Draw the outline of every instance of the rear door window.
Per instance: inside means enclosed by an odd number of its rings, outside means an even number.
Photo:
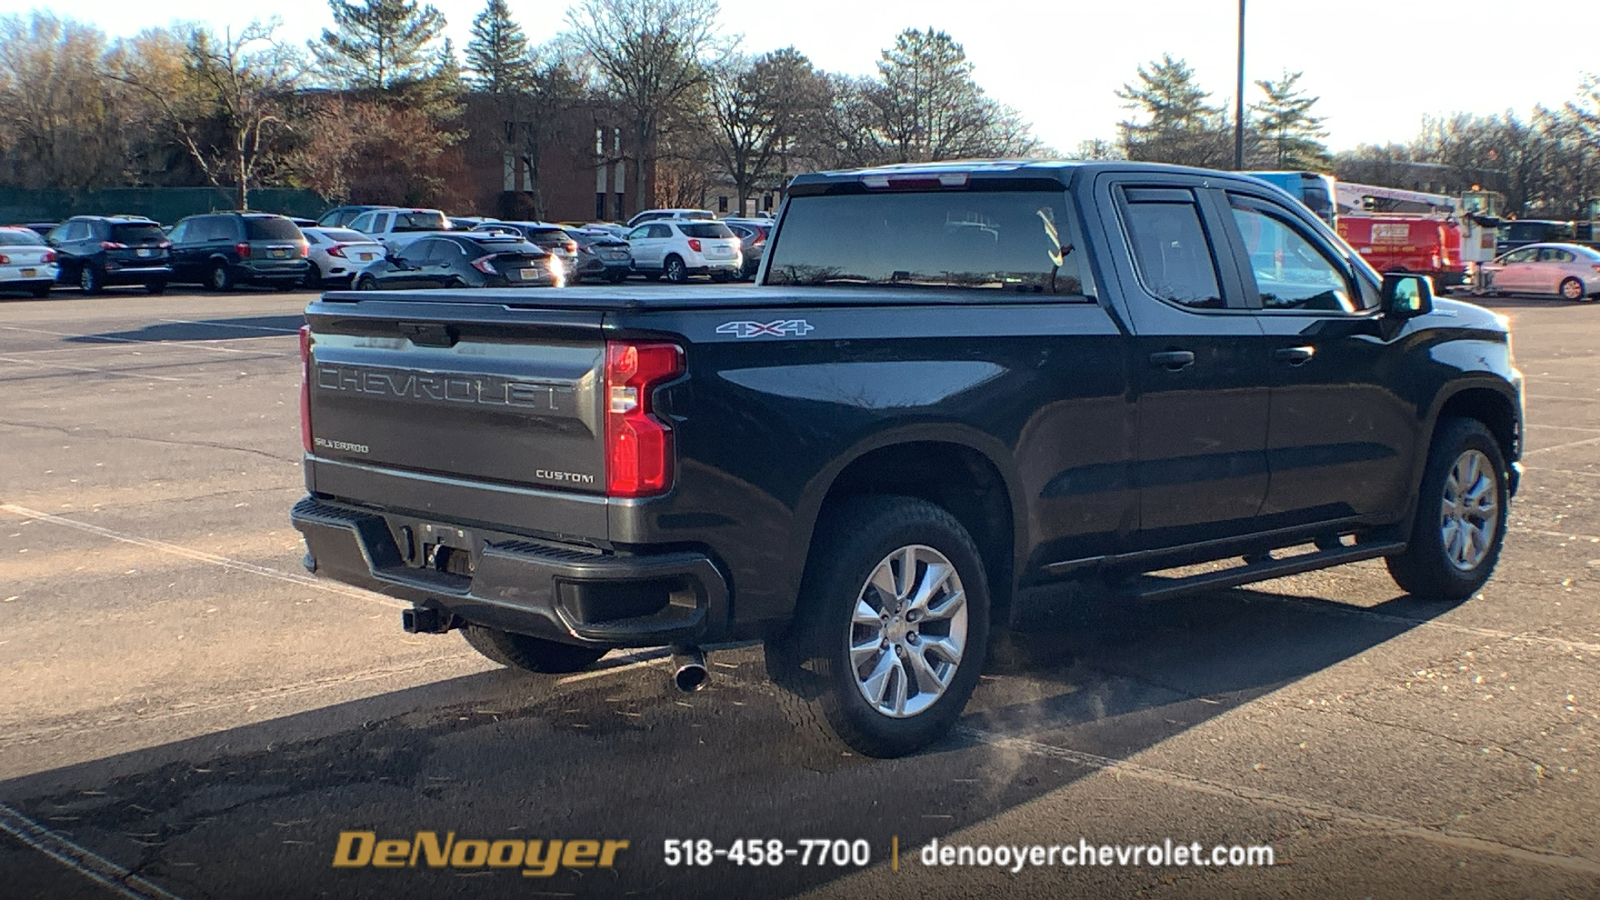
[[[1066,190],[1029,189],[1012,190],[897,191],[791,196],[782,228],[775,235],[776,244],[768,249],[766,284],[896,286],[988,291],[998,300],[1013,293],[1084,297],[1085,283]]]
[[[735,238],[736,236],[728,226],[722,223],[714,222],[707,223],[683,224],[678,226],[684,235],[691,238],[712,239],[718,239]]]
[[[27,231],[0,231],[0,246],[43,246],[46,242],[35,233]]]
[[[248,240],[299,240],[303,237],[299,228],[290,219],[279,217],[263,217],[245,219]]]
[[[1200,211],[1190,190],[1178,188],[1128,188],[1123,191],[1123,215],[1137,274],[1146,291],[1160,299],[1188,308],[1222,308],[1226,305],[1221,294],[1214,252],[1202,223]]]
[[[158,244],[168,239],[159,226],[152,223],[143,223],[139,224],[112,224],[110,231],[110,241],[132,246],[138,245]]]
[[[391,231],[398,233],[410,233],[432,231],[447,231],[451,229],[442,212],[416,211],[395,213],[395,223]]]

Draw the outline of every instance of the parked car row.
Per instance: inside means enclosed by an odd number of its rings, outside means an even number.
[[[0,263],[0,290],[25,290],[44,298],[53,284],[71,284],[92,295],[110,286],[138,285],[157,295],[171,284],[199,284],[222,292],[243,284],[281,289],[515,285],[561,285],[589,280],[618,284],[633,274],[680,283],[698,274],[720,281],[753,277],[760,264],[773,220],[760,218],[717,219],[710,211],[691,209],[646,210],[624,225],[600,222],[558,224],[539,221],[504,221],[483,217],[449,217],[442,210],[385,206],[341,206],[314,220],[251,212],[217,212],[186,217],[168,228],[141,216],[75,216],[64,222],[0,227],[0,249]]]

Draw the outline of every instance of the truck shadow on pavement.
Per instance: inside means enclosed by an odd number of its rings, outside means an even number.
[[[776,709],[757,648],[714,655],[710,688],[689,696],[670,692],[664,666],[635,667],[569,684],[504,670],[453,678],[0,782],[0,798],[28,817],[182,897],[307,896],[371,897],[632,896],[659,898],[790,896],[857,871],[853,866],[742,867],[725,862],[687,869],[663,864],[664,838],[710,839],[721,847],[746,838],[867,840],[873,863],[886,863],[893,837],[904,852],[1008,812],[1272,692],[1365,653],[1450,609],[1398,598],[1365,609],[1331,601],[1239,590],[1116,612],[1083,629],[1037,639],[1036,662],[985,678],[955,734],[918,755],[898,760],[868,760],[797,736]],[[611,869],[566,869],[546,878],[524,878],[516,869],[332,868],[341,830],[409,840],[422,830],[473,838],[628,840],[631,846]],[[62,883],[39,896],[73,896],[77,874],[61,868]],[[1057,822],[1016,841],[1061,841]]]
[[[183,321],[157,322],[134,329],[69,337],[63,339],[63,343],[88,343],[169,342],[233,340],[263,338],[279,338],[297,333],[304,320],[302,315],[268,315],[260,316]]]

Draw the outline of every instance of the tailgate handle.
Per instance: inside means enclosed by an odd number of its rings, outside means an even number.
[[[398,328],[413,343],[420,346],[441,347],[452,347],[459,341],[459,332],[452,326],[436,323],[400,322]]]

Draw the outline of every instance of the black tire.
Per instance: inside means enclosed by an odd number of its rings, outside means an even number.
[[[682,284],[687,283],[689,276],[687,268],[682,259],[675,255],[670,255],[664,260],[663,273],[666,280],[674,284]]]
[[[233,290],[235,283],[235,279],[230,267],[224,262],[217,262],[210,268],[207,285],[214,291],[225,292]]]
[[[660,280],[662,276],[662,272],[658,271],[646,271],[641,273],[646,280],[654,282]]]
[[[947,511],[922,499],[893,496],[870,496],[850,500],[837,507],[819,524],[789,633],[766,642],[767,671],[779,688],[780,706],[801,729],[836,737],[858,752],[875,757],[897,757],[913,752],[946,735],[966,705],[984,665],[988,636],[988,587],[979,551],[964,527]],[[938,580],[931,609],[960,586],[965,606],[917,619],[888,615],[907,612],[906,600],[897,605],[868,580],[884,566],[892,582],[907,566],[893,567],[907,550],[951,564],[955,581]],[[922,710],[905,712],[922,695],[921,674],[907,675],[912,656],[921,654],[925,672],[946,664],[945,685]],[[954,664],[947,654],[926,666],[936,643],[957,633],[956,617],[964,615],[964,635]],[[914,585],[934,570],[924,557],[911,564]],[[884,618],[862,625],[854,615],[863,602]],[[879,700],[869,701],[870,673],[881,672]],[[901,716],[877,705],[892,699]],[[870,655],[851,660],[851,645]]]
[[[30,288],[31,295],[37,299],[48,299],[52,289],[52,284],[48,284],[37,285]]]
[[[298,283],[288,282],[281,282],[274,285],[275,289],[280,292],[290,292],[295,290],[302,285]]]
[[[1439,422],[1419,489],[1418,509],[1406,552],[1386,559],[1388,570],[1398,586],[1420,600],[1456,603],[1475,594],[1491,576],[1503,545],[1508,507],[1508,472],[1502,450],[1488,429],[1476,419],[1453,418]],[[1492,498],[1493,509],[1486,512],[1481,503],[1459,502],[1473,495]],[[1460,477],[1475,458],[1481,471],[1467,478]],[[1460,491],[1462,481],[1470,481],[1476,490]],[[1472,524],[1474,520],[1487,524],[1488,535]],[[1446,534],[1458,536],[1465,544],[1447,540]]]
[[[149,281],[145,284],[145,288],[148,294],[153,295],[161,295],[166,291],[168,283],[166,280]]]
[[[378,290],[378,285],[375,279],[370,276],[365,276],[357,279],[354,285],[354,290],[367,291]]]
[[[624,272],[613,272],[606,275],[606,280],[611,284],[616,285],[621,284],[626,280],[628,273]]]
[[[308,290],[322,290],[325,280],[321,273],[320,268],[314,263],[308,267],[308,270],[303,280],[303,286]]]
[[[103,274],[94,266],[86,263],[79,270],[79,286],[81,291],[86,294],[100,294],[104,289],[104,281]]]
[[[1586,297],[1583,281],[1575,277],[1568,277],[1561,282],[1558,288],[1558,292],[1563,299],[1574,301],[1583,301]]]
[[[730,272],[720,270],[712,274],[712,280],[717,283],[726,283],[731,281],[735,275]]]
[[[472,647],[485,657],[499,664],[538,673],[555,674],[579,672],[587,668],[605,654],[606,649],[566,644],[467,623],[461,630],[463,636]]]

